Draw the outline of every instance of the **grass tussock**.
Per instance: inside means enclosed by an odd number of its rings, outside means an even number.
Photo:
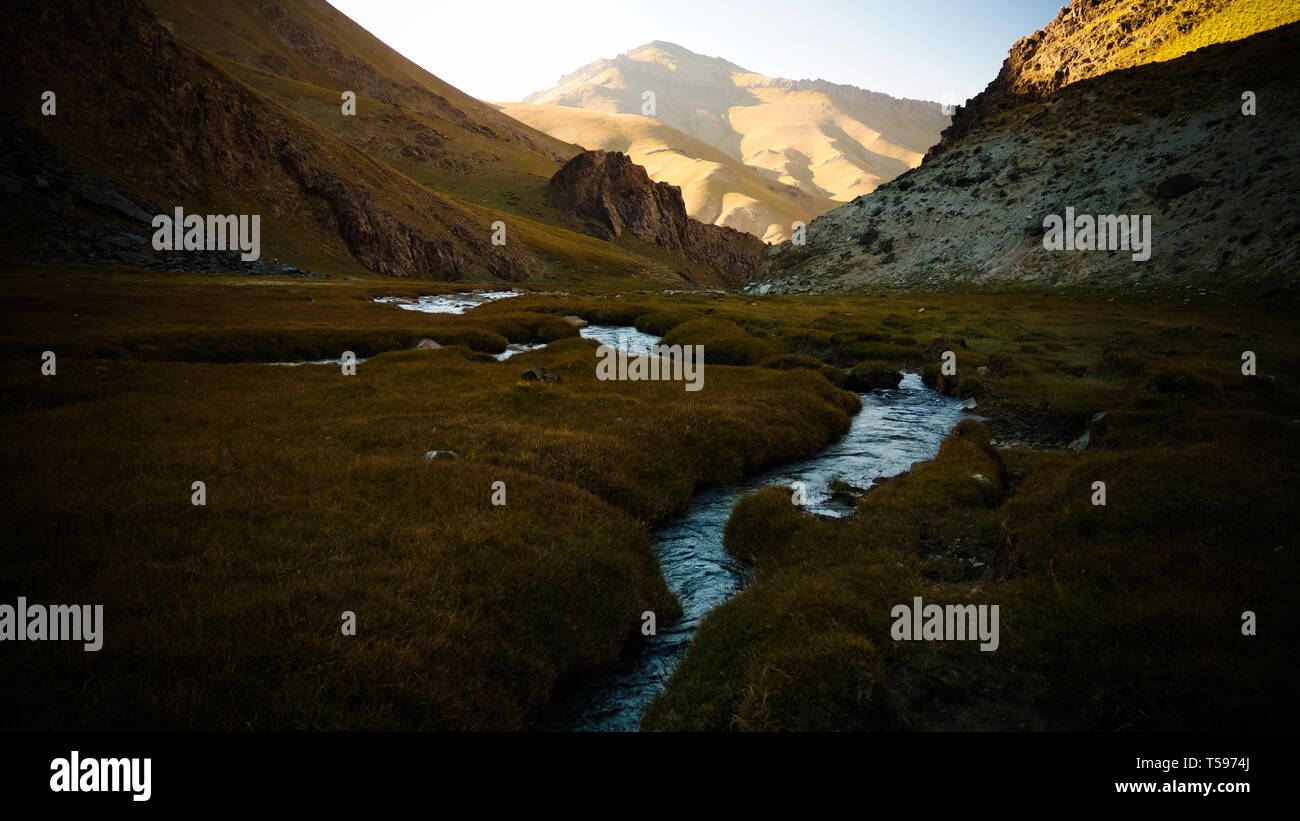
[[[703,345],[705,362],[709,364],[734,365],[758,364],[770,352],[764,344],[750,335],[738,325],[725,319],[697,319],[684,322],[672,328],[663,338],[664,345]]]

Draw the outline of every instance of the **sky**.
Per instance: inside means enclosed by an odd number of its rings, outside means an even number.
[[[1049,23],[1067,0],[696,0],[415,0],[329,0],[335,7],[412,61],[466,93],[488,101],[511,102],[552,86],[564,75],[597,59],[614,57],[653,40],[669,41],[706,56],[722,57],[755,73],[792,79],[822,79],[901,97],[959,103],[979,92],[994,78],[1012,43]]]

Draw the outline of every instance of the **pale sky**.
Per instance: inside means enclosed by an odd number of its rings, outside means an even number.
[[[490,101],[511,102],[554,85],[561,76],[597,59],[617,56],[655,39],[672,42],[701,54],[723,58],[762,75],[795,79],[822,79],[903,97],[959,103],[981,91],[995,76],[1013,41],[1050,23],[1066,0],[667,0],[457,0],[330,0],[338,9],[412,61],[466,93]]]

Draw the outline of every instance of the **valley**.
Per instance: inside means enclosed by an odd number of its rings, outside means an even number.
[[[0,317],[1,600],[87,603],[103,643],[5,641],[0,648],[0,723],[13,732],[839,732],[1265,732],[1299,727],[1292,672],[1300,438],[1295,89],[1288,81],[1300,31],[1296,4],[1211,0],[1075,0],[1014,42],[986,89],[946,115],[940,104],[823,79],[780,79],[660,38],[585,65],[519,102],[480,100],[443,81],[322,0],[126,0],[117,4],[19,2],[0,22],[9,89],[0,101]],[[530,60],[483,46],[482,53],[522,73]],[[493,27],[429,35],[492,39]],[[592,41],[589,60],[622,46]]]

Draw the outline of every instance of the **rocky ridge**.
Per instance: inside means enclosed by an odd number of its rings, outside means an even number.
[[[1176,58],[1197,48],[1244,37],[1300,20],[1300,8],[1294,4],[1245,0],[1155,0],[1136,4],[1130,0],[1074,0],[1061,8],[1056,18],[1042,29],[1014,43],[997,76],[986,89],[957,110],[938,143],[927,153],[927,160],[956,146],[980,125],[999,114],[1028,103],[1041,102],[1069,84],[1114,71]]]
[[[927,160],[951,149],[983,122],[1020,105],[1042,101],[1069,84],[1115,71],[1182,56],[1200,47],[1269,30],[1300,19],[1300,8],[1287,3],[1260,3],[1256,0],[1157,0],[1152,3],[1134,3],[1130,0],[1077,0],[1065,5],[1049,25],[1014,43],[993,82],[954,113],[953,122],[926,156]]]

